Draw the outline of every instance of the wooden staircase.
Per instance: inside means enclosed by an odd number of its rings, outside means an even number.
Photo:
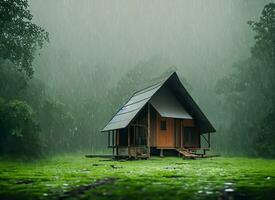
[[[183,158],[194,159],[198,158],[199,156],[193,153],[187,149],[183,148],[179,148],[181,149],[176,149],[176,150]]]

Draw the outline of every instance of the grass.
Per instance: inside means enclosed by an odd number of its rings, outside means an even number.
[[[157,199],[225,199],[232,194],[235,199],[272,199],[275,195],[275,160],[271,160],[250,158],[230,158],[222,157],[193,160],[184,160],[180,158],[172,157],[160,158],[154,157],[149,160],[129,161],[124,162],[109,160],[105,158],[86,158],[83,156],[71,156],[62,156],[31,162],[10,161],[0,160],[0,199],[59,199],[63,198],[74,199],[126,199],[146,199],[150,200]],[[93,184],[105,178],[115,178],[114,183],[108,183],[95,187]],[[82,186],[90,186],[89,189],[79,192]],[[68,193],[71,191],[77,191],[73,193]],[[71,194],[66,196],[63,194]]]

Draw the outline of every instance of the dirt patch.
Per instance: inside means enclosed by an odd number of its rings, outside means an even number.
[[[87,185],[80,186],[70,191],[66,192],[61,196],[59,198],[60,200],[62,199],[66,199],[79,196],[90,190],[94,189],[98,187],[106,184],[110,184],[114,182],[117,179],[115,178],[106,178],[98,180],[96,182],[91,184]]]

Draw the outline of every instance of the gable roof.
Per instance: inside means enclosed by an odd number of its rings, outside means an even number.
[[[177,75],[176,72],[174,72],[161,81],[139,91],[134,93],[133,95],[123,106],[113,117],[109,122],[101,131],[108,131],[127,127],[130,123],[135,117],[142,109],[164,85],[169,87],[179,101],[186,110],[188,114],[190,114],[197,122],[199,126],[202,133],[211,132],[215,132],[214,128],[206,117],[195,102],[187,91],[182,84]]]
[[[156,93],[151,99],[149,102],[162,117],[176,118],[179,119],[192,119],[192,116],[190,116],[183,106],[175,96],[170,90],[170,87],[169,89],[165,83]]]

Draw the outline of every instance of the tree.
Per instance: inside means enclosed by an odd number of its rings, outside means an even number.
[[[74,118],[70,112],[66,111],[67,109],[64,104],[53,100],[46,100],[41,106],[41,108],[38,113],[39,117],[40,124],[42,129],[40,138],[43,145],[49,152],[54,153],[62,151],[68,151],[73,150],[74,145],[75,141],[75,123]]]
[[[0,59],[7,60],[11,61],[16,66],[18,70],[26,73],[30,77],[32,76],[34,71],[33,68],[32,63],[34,59],[34,55],[38,47],[41,48],[44,42],[49,40],[48,33],[44,29],[33,23],[31,21],[33,17],[30,12],[29,7],[28,0],[0,0],[0,5]]]
[[[34,113],[30,106],[26,102],[16,100],[12,101],[6,102],[2,99],[0,101],[0,133],[1,131],[0,138],[0,154],[33,155],[38,155],[39,153],[38,135],[39,127],[34,117]]]
[[[275,3],[270,3],[265,6],[260,17],[259,21],[249,21],[248,23],[256,34],[255,37],[255,44],[251,49],[251,56],[246,60],[234,65],[235,72],[231,75],[218,82],[217,87],[217,92],[224,95],[226,99],[227,109],[231,116],[229,120],[231,121],[230,125],[226,131],[227,133],[227,141],[231,141],[230,145],[238,152],[245,153],[249,152],[251,154],[269,156],[275,157],[275,134],[274,130],[275,112],[275,78],[274,80],[275,72]]]
[[[42,47],[43,43],[49,40],[47,32],[42,28],[32,22],[32,16],[29,9],[29,5],[27,0],[1,0],[0,3],[0,96],[1,100],[0,105],[0,153],[15,154],[24,154],[33,155],[39,152],[38,149],[40,148],[39,144],[38,133],[40,130],[39,126],[35,119],[36,117],[32,108],[24,99],[29,99],[25,93],[29,87],[28,83],[33,74],[34,70],[32,64],[37,49]]]

